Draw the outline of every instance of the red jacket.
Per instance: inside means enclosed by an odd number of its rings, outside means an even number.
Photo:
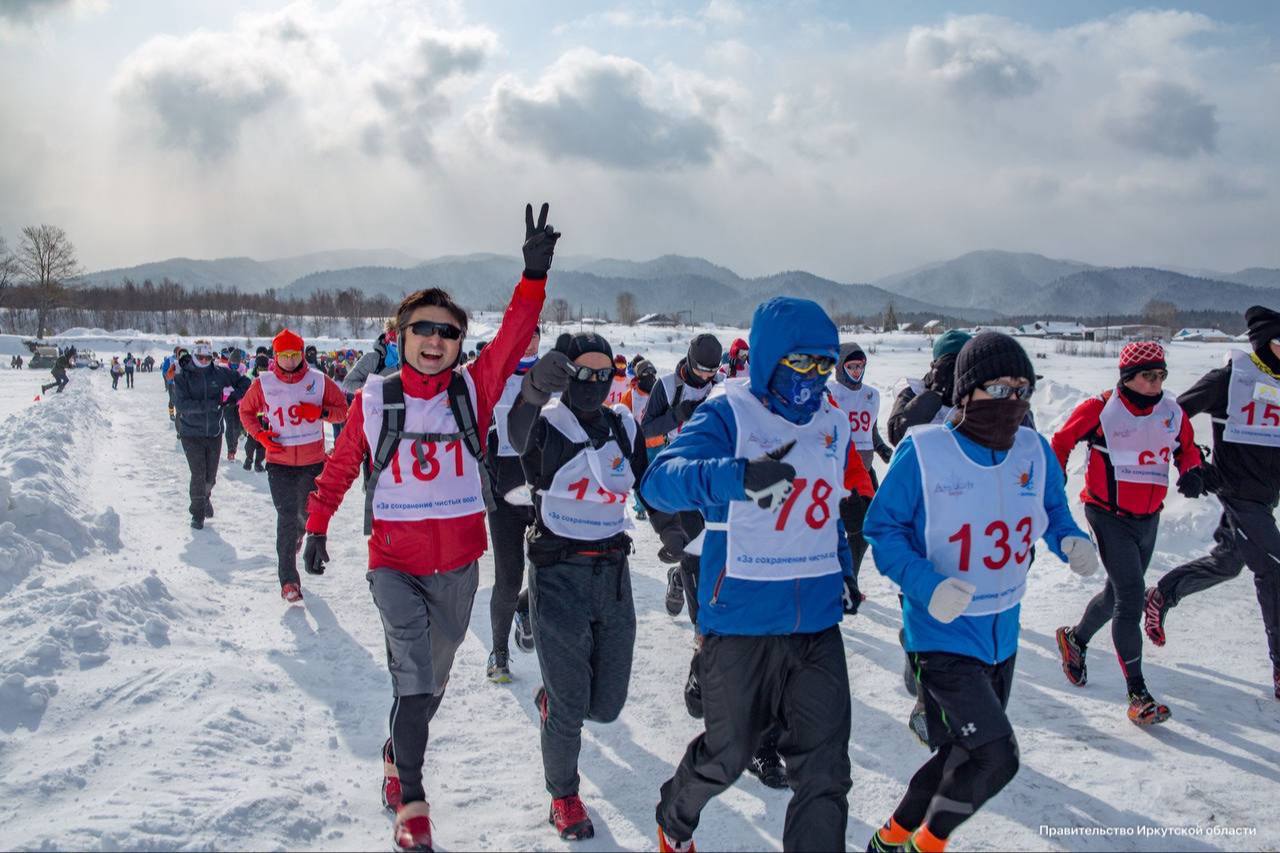
[[[412,521],[373,520],[369,546],[369,568],[391,568],[418,576],[456,570],[478,559],[486,551],[487,539],[483,511],[466,517]],[[495,337],[474,360],[465,365],[474,383],[477,399],[476,416],[479,435],[487,435],[494,407],[533,335],[545,298],[545,280],[521,278]],[[371,455],[363,423],[362,392],[357,392],[351,403],[348,421],[308,500],[307,532],[325,535],[330,521],[353,482],[362,474],[362,461]],[[445,392],[453,372],[445,371],[430,377],[405,366],[400,372],[406,396],[428,399]]]
[[[291,373],[283,372],[278,365],[271,366],[272,373],[284,383],[296,384],[311,371],[325,380],[322,404],[322,420],[333,423],[341,423],[347,418],[348,406],[345,395],[337,384],[316,368],[306,371],[300,369]],[[324,462],[326,458],[323,437],[317,441],[302,445],[286,446],[282,451],[266,450],[265,462],[291,466],[301,466]],[[260,379],[255,377],[249,389],[239,404],[239,416],[246,433],[256,439],[259,433],[264,431],[258,416],[267,409]]]
[[[1119,510],[1121,514],[1147,516],[1160,512],[1168,490],[1166,485],[1159,485],[1116,481],[1110,456],[1097,448],[1106,446],[1100,419],[1102,411],[1115,389],[1087,399],[1078,405],[1066,422],[1052,437],[1051,445],[1065,472],[1071,450],[1078,442],[1087,441],[1089,445],[1089,456],[1084,488],[1081,493],[1081,501],[1111,511]],[[1190,417],[1184,415],[1174,451],[1174,461],[1179,475],[1200,465],[1202,458],[1194,440],[1194,433]],[[1121,394],[1120,401],[1134,415],[1142,416],[1151,413],[1151,408],[1141,409]]]

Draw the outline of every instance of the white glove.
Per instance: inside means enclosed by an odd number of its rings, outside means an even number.
[[[950,623],[963,614],[971,602],[977,588],[973,584],[953,578],[947,578],[936,587],[931,597],[927,608],[931,617],[942,623]]]
[[[1062,538],[1061,547],[1068,558],[1069,565],[1072,571],[1083,577],[1089,576],[1095,573],[1099,564],[1098,558],[1092,543],[1089,539],[1076,536]]]

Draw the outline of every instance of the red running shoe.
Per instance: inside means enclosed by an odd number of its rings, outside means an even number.
[[[1165,646],[1166,638],[1163,622],[1168,610],[1168,606],[1163,595],[1157,587],[1151,587],[1146,591],[1144,614],[1144,630],[1149,639],[1157,646]]]
[[[396,849],[413,853],[432,853],[432,827],[429,815],[429,805],[424,801],[414,801],[400,806],[396,816],[393,839]]]
[[[299,584],[294,583],[285,583],[281,589],[281,596],[286,602],[295,603],[302,601],[303,597]]]
[[[578,840],[591,839],[594,835],[593,825],[579,796],[575,794],[552,800],[548,822],[555,826],[561,838],[565,840]]]
[[[384,765],[384,778],[382,783],[381,794],[383,806],[393,813],[397,813],[402,803],[402,791],[397,769],[394,763],[391,738],[388,738],[383,747],[382,754]]]
[[[1063,672],[1070,683],[1079,687],[1084,686],[1087,682],[1087,669],[1085,659],[1085,650],[1076,640],[1073,629],[1068,627],[1060,627],[1055,634],[1061,657]]]

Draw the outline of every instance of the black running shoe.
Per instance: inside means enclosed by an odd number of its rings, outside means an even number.
[[[530,613],[526,611],[515,610],[513,622],[513,634],[517,648],[526,653],[533,652],[535,648],[535,642]]]
[[[1070,683],[1081,688],[1087,683],[1086,649],[1077,640],[1071,627],[1060,627],[1056,633],[1057,644],[1060,652],[1063,672]]]
[[[662,563],[670,565],[679,564],[681,557],[681,552],[672,549],[665,545],[660,548],[658,554],[658,558]]]
[[[211,500],[207,499],[206,500],[204,515],[206,519],[214,517],[214,513],[212,505]]]
[[[748,765],[747,770],[769,788],[778,789],[784,789],[789,785],[784,765],[776,750],[770,749],[760,749],[752,757]]]
[[[509,654],[507,650],[501,649],[492,652],[488,658],[486,676],[491,683],[506,684],[512,681],[509,665]]]
[[[908,721],[908,725],[912,732],[925,747],[930,747],[929,735],[927,722],[927,718],[923,702],[919,700],[913,708]]]
[[[678,616],[682,611],[685,601],[683,580],[678,566],[672,566],[668,571],[668,580],[665,599],[666,610],[670,616]]]

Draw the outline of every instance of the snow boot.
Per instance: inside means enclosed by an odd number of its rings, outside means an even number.
[[[922,699],[918,699],[910,714],[908,722],[908,726],[912,732],[926,748],[930,747],[927,719],[927,717]]]
[[[303,597],[299,584],[295,583],[285,583],[281,589],[281,595],[282,599],[289,603],[296,603],[302,601]]]
[[[511,682],[512,678],[509,667],[509,652],[505,650],[494,650],[488,657],[486,676],[491,683],[500,684],[506,684]]]
[[[252,456],[247,456],[242,466],[245,471],[250,471],[252,467]]]
[[[1143,726],[1161,723],[1170,718],[1171,712],[1167,706],[1157,703],[1151,696],[1148,689],[1144,688],[1139,691],[1129,692],[1129,707],[1127,713],[1129,720],[1136,725]]]
[[[389,737],[383,747],[382,754],[384,765],[384,776],[381,788],[381,797],[383,806],[394,814],[398,811],[402,803],[402,791],[392,751],[392,742]]]
[[[658,845],[659,853],[696,853],[696,848],[692,839],[684,842],[680,842],[676,841],[666,834],[659,824],[657,833],[658,837]]]
[[[415,853],[432,853],[432,828],[429,816],[429,805],[424,801],[415,801],[404,804],[397,810],[393,836],[395,849]]]
[[[866,848],[869,853],[897,853],[904,850],[911,837],[911,832],[900,825],[892,816],[881,828],[874,833]]]
[[[204,513],[204,517],[207,519],[214,517],[214,513],[212,505],[210,499],[206,498],[206,501]]]
[[[682,577],[678,566],[672,566],[668,571],[668,579],[665,600],[666,610],[671,617],[679,616],[683,608],[685,599]]]
[[[1087,668],[1085,658],[1086,648],[1078,642],[1074,634],[1074,629],[1069,627],[1060,627],[1056,633],[1057,644],[1061,655],[1063,672],[1070,683],[1078,687],[1083,687],[1087,682]]]
[[[535,648],[535,640],[532,625],[531,617],[528,611],[523,611],[516,609],[513,620],[513,634],[517,648],[526,653],[533,652]]]
[[[1153,586],[1146,591],[1144,613],[1144,630],[1148,638],[1157,646],[1165,646],[1166,636],[1163,623],[1169,607],[1164,596],[1157,587]]]
[[[203,529],[204,523],[204,519],[202,515],[194,515],[193,513],[191,520],[190,526],[194,529],[198,530]]]
[[[254,466],[254,471],[258,473],[262,473],[266,471],[265,466],[261,462],[257,462]]]
[[[549,714],[549,699],[544,686],[540,686],[535,693],[535,705],[538,709],[540,720],[540,728],[546,724]]]
[[[775,749],[762,747],[753,755],[747,767],[748,772],[757,778],[767,787],[780,790],[788,787],[788,780],[784,766],[780,757]]]
[[[595,835],[593,825],[578,794],[552,799],[548,822],[556,827],[561,840],[579,840],[590,839]]]
[[[915,672],[908,652],[905,659],[903,672],[904,686],[908,694],[912,696],[917,696],[918,687]],[[900,628],[898,634],[899,643],[903,647],[905,653],[905,628]]]

